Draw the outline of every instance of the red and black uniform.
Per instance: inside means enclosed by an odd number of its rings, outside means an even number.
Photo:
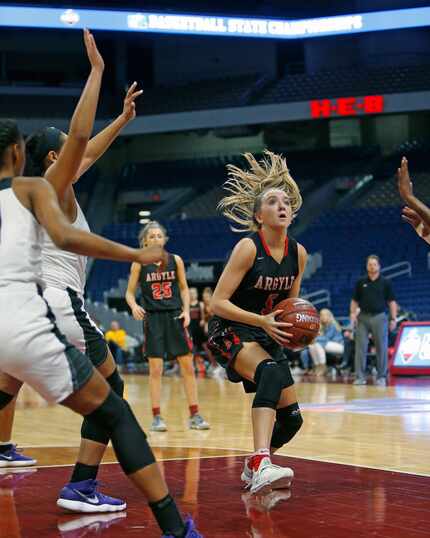
[[[286,237],[284,257],[279,264],[272,256],[262,233],[258,232],[250,236],[256,247],[256,254],[253,264],[231,297],[230,301],[237,306],[247,311],[265,315],[273,311],[278,303],[289,297],[290,292],[295,280],[299,274],[298,246],[294,238]],[[284,388],[294,383],[290,371],[287,359],[281,346],[277,343],[261,328],[214,316],[209,323],[209,346],[216,355],[216,359],[227,371],[228,378],[234,382],[243,381],[246,392],[255,392],[255,385],[244,379],[234,370],[234,361],[243,346],[243,342],[257,342],[275,360],[282,364],[282,369],[284,373]]]
[[[192,349],[192,343],[187,330],[183,326],[183,319],[179,319],[182,309],[182,302],[177,275],[177,267],[174,255],[169,254],[168,264],[164,271],[160,271],[156,264],[141,266],[140,281],[142,293],[142,305],[146,312],[144,323],[145,345],[145,353],[150,357],[162,358],[167,354],[171,356],[180,356],[188,354]]]
[[[202,328],[200,324],[202,318],[201,314],[200,301],[197,300],[197,302],[193,304],[190,304],[190,320],[189,331],[192,337],[193,342],[197,349],[200,349],[205,339],[204,333]]]

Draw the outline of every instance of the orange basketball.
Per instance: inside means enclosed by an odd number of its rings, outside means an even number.
[[[313,342],[319,332],[320,326],[320,318],[319,313],[315,307],[310,302],[300,298],[290,298],[282,301],[275,306],[273,310],[283,310],[283,312],[277,315],[276,320],[284,322],[293,323],[292,327],[284,328],[286,332],[294,335],[290,338],[290,342],[286,347],[294,351],[297,351],[306,347]]]

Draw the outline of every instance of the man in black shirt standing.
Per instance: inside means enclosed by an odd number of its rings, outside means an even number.
[[[394,330],[396,325],[397,306],[390,281],[380,275],[380,264],[379,257],[371,254],[367,259],[367,277],[361,278],[356,284],[350,307],[350,317],[352,325],[356,326],[355,341],[355,366],[356,376],[355,385],[363,385],[367,383],[365,375],[369,333],[372,334],[376,349],[377,359],[377,385],[386,386],[388,337],[388,323],[386,311],[388,305],[390,320],[390,330]]]

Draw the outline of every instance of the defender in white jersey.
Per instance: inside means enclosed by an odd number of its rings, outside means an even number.
[[[82,255],[145,264],[159,262],[166,266],[167,254],[159,247],[137,250],[118,244],[72,226],[62,212],[55,192],[51,185],[42,178],[21,178],[25,160],[24,142],[15,123],[11,121],[0,121],[0,260],[0,357],[0,410],[12,401],[23,382],[28,383],[50,402],[59,402],[80,414],[97,429],[104,431],[111,440],[121,467],[147,499],[164,537],[199,538],[192,520],[184,522],[169,492],[143,432],[127,403],[117,395],[93,366],[87,357],[68,342],[58,329],[53,315],[41,292],[42,240],[42,226],[46,229],[56,246]],[[88,47],[96,48],[91,35],[86,30],[85,37]],[[105,497],[99,495],[91,499],[95,506]],[[76,491],[69,492],[71,502]]]
[[[71,121],[68,135],[53,127],[44,128],[30,136],[27,142],[27,166],[26,175],[43,176],[53,185],[59,199],[60,205],[72,226],[79,230],[89,231],[89,226],[76,200],[73,185],[86,170],[103,154],[125,125],[135,117],[135,100],[142,92],[136,90],[136,82],[132,85],[127,93],[122,114],[104,130],[90,140],[98,99],[104,65],[103,60],[95,47],[87,52],[91,65],[91,72]],[[83,297],[85,282],[86,256],[63,251],[56,246],[47,233],[43,231],[42,252],[42,276],[45,283],[44,296],[56,318],[59,329],[75,347],[88,355],[92,363],[106,379],[115,392],[122,397],[124,386],[111,353],[102,333],[85,310]],[[96,479],[100,462],[109,439],[106,434],[84,420],[81,431],[81,449],[69,483],[62,489],[57,504],[76,511],[117,511],[126,509],[126,502],[106,496],[98,506],[82,500],[82,495],[90,499],[98,495]],[[10,441],[11,435],[14,401],[0,416],[0,452],[0,465],[11,466],[36,463],[15,450],[15,445]],[[70,500],[70,490],[77,491],[76,502]]]
[[[86,281],[86,271],[87,257],[63,251],[57,248],[46,232],[44,232],[42,246],[42,273],[45,284],[44,295],[55,315],[60,329],[67,337],[72,344],[88,355],[95,367],[100,367],[110,356],[110,352],[102,331],[97,326],[85,309],[84,302],[84,292]],[[72,224],[75,228],[86,231],[91,231],[80,206],[77,202],[77,217]],[[112,358],[106,371],[109,378],[116,369]],[[120,390],[122,395],[122,382],[118,376],[117,381],[121,386]]]

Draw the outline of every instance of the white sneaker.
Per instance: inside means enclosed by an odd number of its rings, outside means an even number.
[[[199,414],[195,414],[189,418],[189,427],[190,429],[201,430],[209,430],[210,426],[208,422]]]
[[[167,431],[167,426],[165,422],[161,416],[157,414],[154,418],[150,428],[150,431],[159,432],[163,432]]]
[[[243,471],[242,471],[241,475],[241,479],[244,484],[245,489],[248,489],[251,485],[253,476],[253,472],[251,468],[250,469],[249,464],[251,457],[252,456],[249,456],[245,458]]]
[[[217,379],[224,379],[225,377],[225,370],[222,366],[218,366],[214,369],[213,373],[213,377]]]
[[[362,386],[367,385],[367,380],[363,378],[358,378],[354,380],[353,385],[358,386]]]
[[[263,493],[271,491],[273,489],[281,489],[290,487],[294,474],[293,470],[287,467],[282,467],[272,464],[269,458],[263,458],[257,471],[253,471],[253,475],[250,490],[253,495],[258,492]]]

